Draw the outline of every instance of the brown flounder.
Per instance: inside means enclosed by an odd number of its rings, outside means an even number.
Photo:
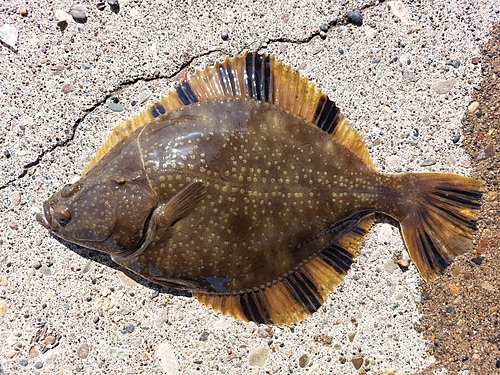
[[[75,184],[67,185],[44,203],[44,213],[36,219],[62,239],[110,254],[115,262],[158,284],[192,291],[201,302],[235,318],[270,324],[291,324],[316,311],[350,268],[358,250],[358,243],[373,223],[375,212],[391,216],[399,222],[408,252],[424,279],[431,280],[441,273],[454,257],[467,249],[480,205],[482,183],[464,176],[436,173],[407,173],[388,175],[376,171],[361,137],[347,122],[333,102],[303,76],[270,56],[247,53],[198,72],[156,103],[131,119],[119,123]]]

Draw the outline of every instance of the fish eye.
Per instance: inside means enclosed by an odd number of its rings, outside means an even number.
[[[68,198],[77,192],[79,188],[79,185],[77,184],[66,184],[62,189],[60,194],[62,198]]]
[[[60,225],[64,226],[70,221],[71,217],[71,213],[70,208],[63,204],[57,204],[54,206],[53,213],[53,217]]]

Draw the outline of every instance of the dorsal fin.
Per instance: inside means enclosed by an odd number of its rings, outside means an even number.
[[[327,246],[298,269],[266,288],[238,294],[193,292],[200,302],[226,315],[231,315],[235,318],[262,324],[291,325],[318,310],[328,296],[339,283],[350,268],[358,251],[360,242],[375,221],[374,215],[370,215],[360,220],[356,226],[342,237],[335,243]]]
[[[260,55],[255,52],[236,56],[232,58],[226,57],[225,61],[199,71],[187,79],[178,83],[167,95],[130,119],[120,121],[113,129],[111,133],[82,172],[82,176],[93,166],[112,148],[139,128],[162,116],[193,103],[232,98],[252,98],[256,100],[269,102],[290,112],[330,134],[337,142],[341,143],[359,156],[367,165],[374,168],[367,149],[359,133],[350,126],[333,101],[305,77],[297,71],[266,54]]]

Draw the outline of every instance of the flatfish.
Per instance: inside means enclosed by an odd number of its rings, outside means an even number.
[[[425,280],[432,280],[448,266],[455,256],[467,250],[480,206],[482,183],[468,177],[442,173],[415,173],[383,174],[375,169],[363,139],[329,98],[297,71],[266,54],[245,53],[198,72],[180,83],[163,98],[132,118],[118,123],[83,172],[79,181],[65,186],[46,201],[36,219],[56,235],[68,241],[110,254],[115,262],[157,284],[190,291],[204,304],[236,318],[266,324],[289,325],[316,311],[350,268],[358,252],[360,241],[374,223],[376,213],[390,216],[399,222],[404,242],[412,260]]]

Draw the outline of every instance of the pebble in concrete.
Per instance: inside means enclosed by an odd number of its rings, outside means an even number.
[[[248,362],[250,366],[263,367],[266,361],[269,354],[269,348],[267,347],[258,347],[250,352],[249,358]]]

